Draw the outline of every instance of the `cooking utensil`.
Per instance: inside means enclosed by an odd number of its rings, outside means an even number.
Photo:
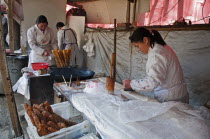
[[[111,56],[110,67],[110,77],[107,77],[106,80],[106,88],[108,93],[113,95],[114,94],[114,90],[115,80],[112,74],[113,69],[115,62],[115,56],[113,52]]]
[[[76,81],[76,77],[79,76],[81,81],[82,80],[90,79],[94,76],[95,72],[93,72],[93,71],[80,68],[72,67],[64,68],[60,68],[50,67],[50,69],[49,73],[50,73],[52,78],[57,82],[63,82],[62,74],[64,76],[67,81],[69,81],[72,74],[72,78],[71,81]]]
[[[69,83],[69,88],[71,86],[72,74],[71,75]]]
[[[108,93],[113,95],[114,93],[115,80],[116,74],[116,19],[114,19],[114,53],[112,53],[110,64],[110,77],[107,77],[106,80],[106,88]]]
[[[77,75],[76,86],[79,86],[80,84],[80,80],[78,76]]]
[[[63,75],[62,76],[64,81],[66,85],[67,86],[68,86],[66,81]]]
[[[131,88],[125,88],[124,91],[135,91]]]
[[[128,101],[129,99],[125,96],[122,94],[120,95],[121,97],[124,101]]]

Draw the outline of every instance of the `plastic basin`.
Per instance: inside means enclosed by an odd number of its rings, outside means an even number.
[[[49,65],[48,63],[31,63],[33,71],[34,70],[35,71],[41,69],[46,69],[50,66]]]

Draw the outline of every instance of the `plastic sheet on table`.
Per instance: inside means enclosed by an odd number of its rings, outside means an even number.
[[[122,103],[121,104],[119,108],[119,115],[122,122],[126,123],[140,121],[144,121],[154,117],[162,114],[166,112],[171,108],[177,104],[176,102],[167,102],[163,103],[155,102],[146,102],[146,103],[142,101],[138,100],[132,100],[134,101],[130,101]]]
[[[130,122],[126,123],[120,118],[120,107],[124,103],[129,103],[129,101],[126,102],[118,100],[114,101],[116,96],[114,96],[102,93],[102,94],[95,95],[83,93],[78,93],[72,95],[72,102],[76,109],[77,109],[86,115],[94,124],[98,132],[102,138],[107,139],[113,138],[128,139],[134,139],[139,138],[146,139],[150,138],[161,139],[163,138],[172,139],[182,138],[187,139],[210,139],[210,126],[208,123],[208,121],[202,118],[198,110],[195,110],[189,105],[177,102],[163,103],[155,103],[148,101],[149,102],[142,101],[142,107],[148,103],[148,106],[153,109],[147,110],[140,112],[136,116],[142,117],[143,121]],[[138,101],[133,107],[138,107],[140,103]],[[156,114],[149,117],[148,117],[152,112]],[[146,116],[143,112],[146,112],[149,111]],[[115,105],[118,101],[120,105]],[[132,113],[129,114],[132,116]],[[131,102],[135,100],[131,100]]]

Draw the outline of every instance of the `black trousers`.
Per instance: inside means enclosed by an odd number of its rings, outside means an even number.
[[[9,48],[9,46],[6,40],[7,34],[4,34],[3,37],[4,44],[5,48]]]

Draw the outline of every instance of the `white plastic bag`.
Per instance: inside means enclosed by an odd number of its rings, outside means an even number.
[[[83,46],[83,49],[87,52],[87,56],[89,56],[90,57],[95,55],[94,44],[92,41],[92,37],[91,39],[89,39],[87,43]]]
[[[27,73],[24,73],[22,77],[20,77],[20,78],[12,88],[15,93],[16,90],[18,94],[19,93],[25,96],[25,97],[28,101],[30,99],[30,95],[28,85]]]
[[[96,82],[90,81],[92,82],[87,83],[85,89],[83,90],[85,93],[94,94],[102,93],[106,93],[106,88],[104,83],[100,82]]]

